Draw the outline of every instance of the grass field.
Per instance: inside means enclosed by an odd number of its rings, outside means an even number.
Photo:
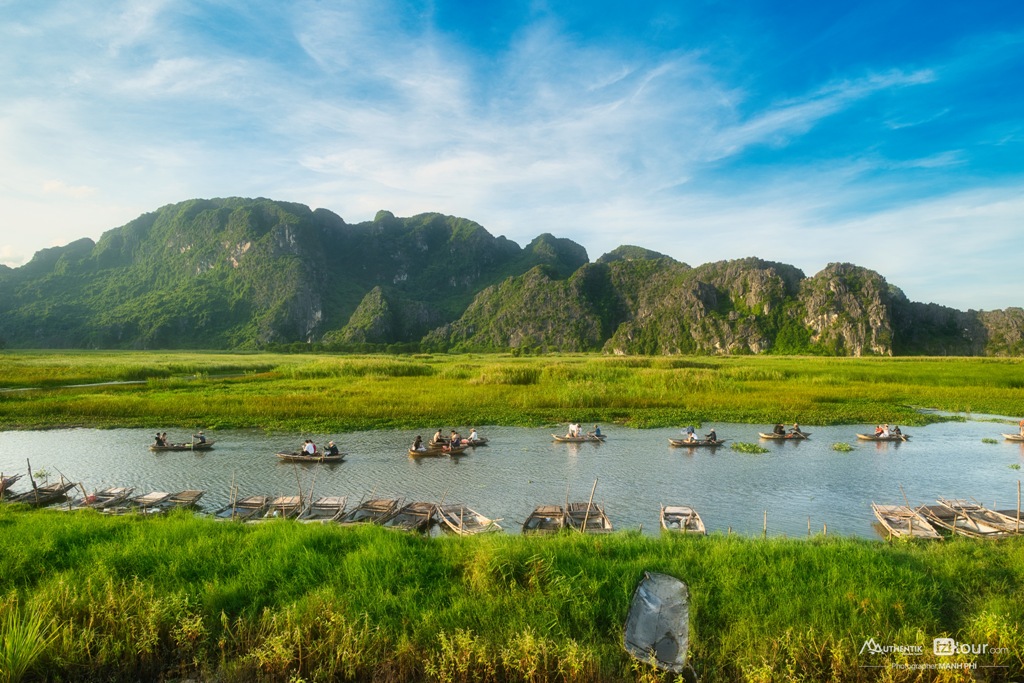
[[[621,646],[622,628],[633,589],[645,571],[666,572],[687,581],[691,595],[690,681],[852,681],[1015,680],[1024,674],[1024,541],[988,543],[959,539],[918,546],[836,538],[756,540],[725,536],[648,538],[628,532],[604,536],[423,538],[382,529],[303,525],[285,520],[250,526],[183,515],[144,519],[0,507],[5,546],[0,558],[0,623],[4,633],[0,663],[15,661],[36,680],[148,680],[186,678],[226,681],[328,681],[332,680],[433,681],[676,681],[628,658]],[[943,657],[933,654],[933,638],[950,637],[984,652]],[[974,661],[981,669],[924,673],[898,666]],[[880,645],[921,646],[923,655],[873,654],[863,646],[870,639]]]
[[[0,428],[40,428],[64,426],[139,427],[157,423],[172,426],[253,427],[271,430],[337,431],[412,427],[426,423],[479,424],[534,426],[563,421],[570,415],[586,416],[585,421],[612,423],[641,428],[707,422],[770,423],[795,420],[807,424],[895,423],[913,425],[941,418],[919,413],[919,408],[1016,416],[1024,414],[1024,364],[1020,359],[955,358],[685,357],[607,357],[596,355],[566,355],[519,358],[508,355],[355,356],[155,352],[0,352],[0,387],[21,390],[0,392]],[[72,386],[104,382],[137,382],[96,386]]]

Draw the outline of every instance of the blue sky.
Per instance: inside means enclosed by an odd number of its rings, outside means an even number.
[[[974,310],[1024,306],[1024,3],[945,0],[899,2],[665,1],[508,2],[180,1],[0,1],[0,262],[17,267],[42,248],[100,234],[164,205],[196,197],[262,196],[330,209],[352,223],[370,219],[381,208],[402,216],[431,211],[467,217],[523,245],[544,231],[579,242],[594,259],[620,244],[637,244],[693,264],[753,256],[793,264],[811,276],[831,262],[844,261],[875,269],[914,300]]]

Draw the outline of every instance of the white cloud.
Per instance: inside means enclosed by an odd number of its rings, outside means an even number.
[[[57,195],[74,199],[83,199],[92,196],[97,192],[97,188],[85,185],[72,186],[67,184],[60,180],[48,180],[43,183],[42,190],[44,194],[51,195]]]

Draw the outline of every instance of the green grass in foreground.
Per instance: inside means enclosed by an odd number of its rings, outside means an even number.
[[[637,534],[543,538],[501,535],[472,539],[415,537],[374,527],[347,529],[278,522],[249,526],[182,515],[143,519],[0,507],[5,548],[0,557],[0,624],[10,623],[12,614],[35,615],[43,625],[37,634],[41,652],[30,662],[33,674],[45,680],[150,680],[188,676],[225,681],[327,681],[331,680],[448,681],[491,680],[636,681],[673,680],[631,660],[621,648],[622,627],[632,591],[645,570],[666,572],[686,580],[691,591],[691,673],[703,681],[885,681],[1011,679],[1024,675],[1024,541],[989,543],[955,540],[918,546],[836,538],[758,540],[725,536],[648,538]],[[889,668],[890,664],[972,661],[1001,667],[947,675]],[[945,636],[1006,651],[996,654],[935,657],[931,639]],[[875,655],[860,651],[869,637],[881,644],[922,645],[923,656]]]
[[[69,425],[139,427],[155,424],[180,427],[258,428],[297,431],[345,431],[384,428],[411,428],[427,424],[541,425],[570,419],[648,427],[714,422],[834,424],[875,423],[921,424],[942,418],[919,413],[918,407],[1014,416],[1024,414],[1024,363],[1019,359],[957,358],[681,357],[609,357],[587,354],[517,358],[507,355],[352,356],[159,352],[0,352],[0,387],[38,389],[0,393],[0,428],[43,428]],[[144,383],[118,386],[70,387],[81,383],[130,380]]]

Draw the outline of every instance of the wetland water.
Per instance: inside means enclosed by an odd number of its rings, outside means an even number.
[[[1004,509],[1017,507],[1017,482],[1024,472],[1011,466],[1024,464],[1024,444],[1003,441],[1002,432],[1015,432],[1017,427],[995,422],[966,421],[903,429],[913,438],[905,443],[858,442],[856,434],[874,431],[867,425],[827,427],[801,425],[813,435],[806,441],[761,441],[757,432],[770,430],[770,425],[714,424],[719,437],[729,441],[718,449],[670,447],[667,439],[679,437],[679,429],[637,430],[601,425],[608,438],[604,444],[553,443],[551,433],[565,434],[565,428],[480,427],[491,444],[456,458],[409,458],[405,452],[417,433],[405,430],[297,435],[231,430],[206,432],[217,444],[209,452],[149,452],[155,429],[81,429],[0,432],[0,472],[25,473],[29,457],[34,471],[47,470],[52,481],[62,473],[91,491],[111,486],[134,486],[137,494],[155,490],[205,489],[204,506],[208,511],[229,501],[232,484],[240,497],[253,494],[294,495],[300,486],[304,494],[348,496],[350,505],[369,496],[466,503],[489,517],[500,518],[506,531],[517,534],[523,520],[536,505],[565,503],[567,486],[571,501],[586,501],[597,478],[595,501],[602,503],[617,530],[642,528],[645,534],[659,534],[659,503],[695,505],[711,531],[759,536],[767,509],[769,535],[807,536],[808,517],[814,534],[827,525],[829,534],[876,538],[871,502],[902,504],[901,483],[911,504],[933,503],[936,497],[967,498]],[[275,451],[296,449],[305,437],[321,445],[333,438],[349,458],[337,465],[295,465],[278,462]],[[749,456],[727,448],[736,441],[761,443],[769,453]],[[854,450],[845,454],[831,449],[836,442],[850,443]],[[190,434],[168,430],[171,441],[188,440]],[[19,493],[29,486],[25,477],[13,489]],[[420,431],[425,440],[438,428]],[[996,444],[982,443],[983,438],[998,439]]]

